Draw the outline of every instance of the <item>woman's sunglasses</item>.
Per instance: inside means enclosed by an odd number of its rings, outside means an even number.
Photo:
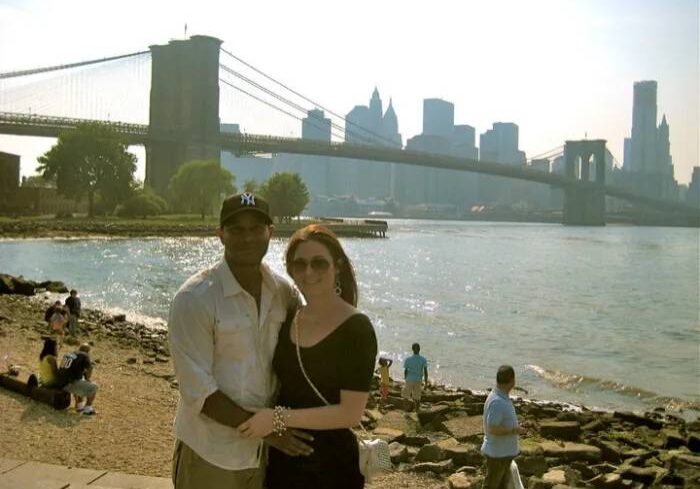
[[[330,262],[322,257],[315,257],[308,261],[302,258],[297,258],[292,261],[292,272],[295,274],[300,274],[305,272],[310,265],[312,271],[318,273],[323,273],[327,271],[330,267]]]

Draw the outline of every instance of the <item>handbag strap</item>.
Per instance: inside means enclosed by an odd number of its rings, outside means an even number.
[[[299,325],[297,319],[299,313],[296,313],[292,322],[292,327],[294,327],[295,333],[295,338],[296,352],[299,366],[301,371],[310,387],[313,389],[316,394],[327,406],[331,405],[318,389],[309,377],[305,370],[302,360],[300,351],[299,338]],[[360,420],[360,427],[363,432],[368,435],[369,434]]]

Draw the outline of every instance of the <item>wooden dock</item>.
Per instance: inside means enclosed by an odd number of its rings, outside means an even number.
[[[315,223],[324,225],[330,229],[339,237],[386,238],[388,230],[388,223],[382,220],[364,219],[326,218],[320,218],[316,219],[308,219],[292,220],[291,222],[275,223],[275,235],[287,237],[292,235],[295,231],[307,225]]]

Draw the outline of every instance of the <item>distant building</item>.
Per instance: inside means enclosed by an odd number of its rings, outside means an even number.
[[[331,142],[331,120],[325,117],[324,112],[321,110],[316,109],[308,111],[307,116],[302,121],[302,139],[309,139],[327,142]]]
[[[304,155],[287,155],[290,157],[300,160],[301,164],[299,172],[309,191],[313,195],[324,195],[328,193],[329,177],[330,170],[329,165],[330,158],[326,156]],[[327,118],[322,110],[315,109],[308,111],[306,118],[302,119],[302,139],[315,140],[330,144],[331,140],[331,119]]]
[[[438,136],[449,140],[453,137],[454,125],[454,104],[445,100],[434,98],[429,99],[424,99],[423,106],[423,130],[422,134],[428,136]]]
[[[221,166],[231,172],[235,177],[235,183],[238,189],[242,189],[246,181],[253,180],[260,184],[267,180],[272,172],[273,161],[270,157],[248,156],[238,157],[227,151],[222,151],[220,156]],[[220,128],[221,132],[233,134],[240,134],[240,129],[239,124],[231,123],[221,123]]]
[[[669,126],[664,114],[661,123],[657,128],[657,81],[640,81],[633,84],[633,114],[631,138],[625,140],[624,170],[627,174],[625,178],[624,185],[634,191],[653,198],[677,200],[678,192],[678,185],[675,179],[672,158],[670,152]]]
[[[476,199],[476,176],[472,173],[460,171],[418,167],[409,165],[397,165],[394,198],[414,215],[417,209],[441,209],[442,216],[445,209],[451,209],[450,214],[461,215]],[[424,99],[423,132],[407,140],[406,150],[451,156],[475,161],[478,157],[478,150],[475,146],[475,129],[470,125],[454,125],[454,105],[450,102],[440,99]]]
[[[689,205],[700,208],[700,166],[694,166],[691,179],[686,196],[686,203]]]
[[[391,163],[332,158],[330,162],[329,182],[327,195],[339,196],[348,195],[354,195],[362,199],[384,199],[392,197],[395,179],[394,174],[395,165]],[[368,106],[360,105],[356,106],[346,115],[345,134],[345,141],[352,144],[385,146],[394,147],[398,149],[402,148],[402,137],[398,130],[398,121],[391,99],[385,112],[383,110],[383,103],[376,86],[370,98]]]
[[[479,148],[480,160],[517,166],[525,165],[526,160],[525,153],[519,150],[519,129],[517,124],[509,122],[497,122],[492,124],[492,128],[481,134]],[[522,192],[515,192],[518,183],[512,179],[506,179],[488,175],[478,174],[478,197],[480,203],[503,204],[513,204]]]
[[[19,187],[20,179],[20,156],[18,155],[2,152],[0,152],[0,192],[7,192],[15,190]]]

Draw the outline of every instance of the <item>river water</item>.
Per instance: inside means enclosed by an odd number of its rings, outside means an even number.
[[[410,351],[411,342],[420,342],[433,379],[456,386],[482,390],[492,385],[498,364],[509,363],[515,366],[518,384],[529,397],[573,402],[596,408],[642,410],[667,405],[693,415],[700,405],[700,348],[699,235],[697,229],[608,226],[601,228],[565,227],[561,225],[390,220],[389,239],[343,239],[348,253],[356,267],[360,291],[360,305],[375,323],[381,352],[395,360],[392,376],[402,378],[401,361]],[[216,238],[98,239],[70,240],[0,240],[0,272],[41,280],[58,279],[79,290],[85,307],[127,312],[130,318],[158,326],[164,324],[170,299],[184,279],[203,267],[213,264],[223,252]],[[274,239],[266,261],[276,270],[283,271],[282,257],[286,240]]]

